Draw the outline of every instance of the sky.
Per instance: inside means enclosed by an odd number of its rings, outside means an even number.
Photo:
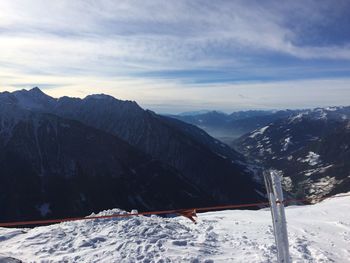
[[[46,93],[55,97],[65,96],[84,97],[89,94],[104,93],[126,100],[135,100],[142,106],[161,113],[174,113],[205,109],[229,112],[248,109],[307,108],[321,106],[350,105],[350,1],[346,0],[241,1],[183,0],[170,1],[158,0],[124,0],[0,0],[0,91],[10,91],[38,86]]]

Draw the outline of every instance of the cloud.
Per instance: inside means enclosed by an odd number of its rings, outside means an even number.
[[[1,15],[0,24],[0,85],[7,89],[35,84],[61,85],[61,89],[53,89],[57,94],[67,92],[69,87],[76,94],[91,93],[106,86],[115,88],[111,92],[123,97],[127,95],[141,101],[146,97],[151,96],[158,99],[153,102],[165,100],[167,94],[157,90],[158,94],[149,89],[149,85],[168,87],[173,85],[179,92],[192,92],[196,85],[201,85],[203,92],[215,88],[224,94],[224,89],[215,86],[234,85],[243,81],[247,83],[249,90],[256,81],[275,83],[287,80],[294,84],[296,80],[345,78],[350,72],[350,33],[348,25],[350,14],[350,5],[348,1],[339,0],[336,5],[331,1],[291,1],[282,3],[274,1],[162,1],[158,0],[148,1],[78,0],[74,1],[62,0],[2,0],[0,4]],[[135,85],[139,88],[131,94],[132,87],[121,87],[122,83],[126,85]],[[261,88],[254,91],[261,93]],[[169,88],[162,89],[169,92]]]
[[[295,80],[293,81],[280,81],[249,83],[244,82],[231,84],[210,84],[197,86],[192,86],[192,88],[181,87],[180,85],[169,87],[164,86],[157,91],[158,96],[163,98],[162,103],[156,104],[157,98],[150,97],[142,101],[142,105],[153,109],[160,112],[181,112],[191,110],[209,109],[214,110],[219,110],[227,112],[231,112],[235,110],[250,109],[273,109],[322,107],[336,105],[350,105],[350,78],[344,78],[342,79]]]
[[[329,12],[340,9],[328,7],[325,11],[320,2],[308,1],[295,1],[302,4],[292,4],[276,6],[269,1],[253,1],[249,4],[245,1],[175,1],[81,1],[50,1],[36,0],[32,1],[4,0],[0,5],[3,15],[0,23],[4,37],[25,44],[23,37],[32,43],[31,49],[42,50],[46,39],[48,43],[45,52],[57,52],[57,46],[63,45],[62,49],[79,47],[85,51],[110,54],[110,56],[145,64],[150,61],[159,66],[163,66],[171,61],[177,60],[188,65],[189,58],[195,66],[202,62],[203,66],[209,66],[213,60],[227,64],[227,54],[235,54],[242,62],[249,52],[255,56],[262,50],[266,52],[280,52],[285,54],[303,58],[336,58],[350,59],[349,43],[339,46],[331,43],[326,46],[317,46],[317,42],[313,46],[297,45],[305,36],[299,34],[309,31],[303,28],[310,28],[309,22],[315,27],[322,22],[319,17],[326,19]],[[335,29],[326,27],[322,33],[324,35]],[[304,19],[304,23],[289,19]],[[297,26],[289,26],[293,21]]]

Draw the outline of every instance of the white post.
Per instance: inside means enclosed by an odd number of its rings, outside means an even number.
[[[278,172],[273,170],[268,171],[264,172],[264,176],[265,184],[267,190],[267,194],[269,199],[272,218],[275,239],[277,250],[277,257],[278,263],[287,263],[291,262],[289,254],[289,250],[288,235],[286,223],[286,219],[285,214],[283,202],[283,193],[281,183]]]

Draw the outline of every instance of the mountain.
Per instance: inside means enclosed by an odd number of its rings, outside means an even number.
[[[41,217],[64,217],[82,215],[90,212],[117,206],[131,209],[136,207],[142,210],[174,208],[213,204],[213,200],[206,194],[193,185],[177,170],[148,156],[117,137],[72,120],[63,119],[54,115],[27,111],[12,106],[9,112],[8,107],[0,107],[0,216],[1,220],[16,220],[33,219]]]
[[[330,108],[319,108],[311,110],[306,110],[284,119],[278,120],[268,125],[243,136],[235,142],[233,146],[247,157],[260,163],[267,168],[271,167],[281,171],[285,190],[299,197],[304,197],[316,199],[321,197],[335,194],[350,190],[350,165],[348,161],[350,157],[350,107],[334,107]]]
[[[245,134],[254,130],[265,126],[274,121],[288,117],[294,114],[299,113],[299,110],[282,110],[278,111],[252,111],[252,114],[244,114],[247,112],[237,112],[238,116],[232,119],[227,125],[227,129],[232,131],[239,137]]]
[[[258,198],[255,191],[258,186],[252,181],[252,176],[241,164],[243,157],[233,150],[209,136],[203,131],[191,125],[172,121],[167,117],[158,115],[148,110],[144,110],[138,106],[136,102],[118,100],[112,97],[104,95],[95,95],[80,99],[60,98],[52,112],[65,118],[74,119],[117,136],[156,159],[178,169],[191,182],[212,195],[214,199],[224,202],[251,200]],[[232,186],[237,187],[232,190]]]
[[[177,114],[180,116],[193,116],[203,114],[210,112],[210,110],[199,110],[197,111],[190,111],[184,112]]]
[[[212,111],[199,114],[187,115],[171,115],[170,117],[195,125],[204,130],[214,137],[225,143],[230,144],[234,140],[247,133],[256,129],[264,126],[275,120],[289,116],[296,112],[291,110],[277,111],[269,111],[251,110],[249,111],[240,111],[229,114],[221,113],[223,112]]]
[[[212,127],[223,125],[229,120],[229,115],[226,114],[222,112],[214,111],[205,111],[203,112],[201,111],[196,114],[187,115],[183,114],[175,115],[170,115],[170,117],[173,117],[180,120],[197,126]]]
[[[20,153],[26,152],[23,162],[27,165],[26,171],[36,171],[33,176],[46,178],[60,167],[68,167],[70,163],[59,163],[53,149],[65,149],[65,160],[70,160],[72,151],[76,154],[74,158],[87,158],[79,161],[86,165],[81,169],[85,172],[73,177],[83,181],[84,176],[91,178],[92,185],[102,179],[97,175],[106,174],[104,183],[114,196],[111,201],[103,204],[109,207],[113,207],[111,202],[118,202],[120,197],[123,201],[117,205],[124,208],[137,208],[142,209],[180,207],[188,200],[187,206],[210,204],[240,203],[262,200],[258,193],[262,186],[253,179],[253,174],[244,163],[245,158],[226,145],[216,140],[197,127],[159,115],[139,107],[136,102],[119,100],[107,95],[90,95],[83,99],[65,97],[54,99],[35,88],[28,91],[24,90],[11,93],[0,93],[0,104],[10,112],[16,107],[19,116],[27,115],[25,124],[11,120],[3,121],[1,133],[16,137],[12,139],[14,143],[9,144],[8,139],[4,139],[6,150],[16,153],[11,166],[7,166],[9,162],[3,161],[4,169],[3,176],[8,178],[18,162]],[[65,126],[65,122],[70,122],[62,139],[52,142],[55,134],[47,126],[57,127],[53,124],[40,127],[42,137],[36,138],[38,124],[43,118],[48,123],[51,118]],[[115,175],[113,171],[123,174],[123,183],[109,183]],[[124,163],[131,153],[141,156],[124,165],[114,163],[116,159]],[[143,167],[145,163],[151,163],[138,177],[133,174],[134,167]],[[41,169],[43,155],[50,152],[48,164],[51,168]],[[112,191],[112,185],[120,184],[120,194]],[[66,178],[69,170],[60,171],[59,177]],[[125,150],[113,159],[118,153],[115,148],[119,149],[122,144]],[[30,173],[20,169],[17,173],[26,176]],[[94,133],[95,141],[90,141],[88,133]],[[15,123],[17,133],[9,132]],[[127,186],[131,177],[136,181]],[[31,130],[27,137],[20,136]],[[62,179],[61,186],[66,185],[66,181]],[[73,148],[61,145],[63,142]],[[15,145],[21,145],[15,152]],[[151,186],[152,180],[153,174],[155,183]],[[5,154],[2,158],[7,158],[10,154]],[[142,198],[138,192],[146,194]],[[100,192],[108,192],[101,189]],[[55,195],[61,192],[57,190]]]

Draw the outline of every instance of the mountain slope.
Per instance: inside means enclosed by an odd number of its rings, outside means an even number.
[[[213,199],[193,185],[177,170],[147,156],[125,142],[112,135],[87,126],[75,121],[65,119],[49,114],[36,113],[21,109],[13,105],[10,109],[1,105],[0,110],[0,215],[1,221],[33,219],[41,217],[76,216],[117,206],[127,209],[137,208],[141,210],[202,206],[213,203]]]
[[[57,99],[53,99],[36,88],[29,91],[20,91],[16,93],[0,93],[0,101],[10,101],[18,107],[27,109],[30,104],[29,110],[40,113],[50,113],[65,119],[69,119],[78,121],[85,125],[109,134],[114,137],[120,138],[140,151],[178,171],[189,184],[197,187],[206,198],[202,200],[213,200],[216,204],[262,200],[256,190],[261,190],[261,186],[254,181],[251,173],[244,164],[244,159],[241,155],[209,136],[203,131],[191,125],[179,122],[175,122],[170,119],[142,109],[135,102],[121,101],[106,95],[91,95],[83,99],[64,97]],[[18,98],[19,94],[26,98],[24,106]],[[46,100],[50,103],[41,103]]]
[[[338,193],[350,190],[350,166],[347,160],[350,158],[350,107],[334,108],[308,110],[285,119],[279,120],[246,135],[237,140],[234,146],[248,157],[254,159],[262,164],[266,167],[271,167],[282,171],[284,187],[288,191],[295,194],[300,197],[315,198]]]
[[[178,169],[190,181],[211,195],[220,202],[231,202],[235,200],[256,200],[260,198],[255,191],[259,186],[254,183],[250,174],[237,161],[243,158],[237,153],[225,145],[221,147],[214,146],[218,142],[194,126],[183,123],[181,124],[171,121],[166,117],[160,116],[150,111],[145,111],[134,102],[116,100],[112,97],[104,95],[93,95],[81,100],[66,98],[59,99],[53,112],[60,116],[77,120],[91,126],[113,134],[123,139],[140,150],[163,162]]]

